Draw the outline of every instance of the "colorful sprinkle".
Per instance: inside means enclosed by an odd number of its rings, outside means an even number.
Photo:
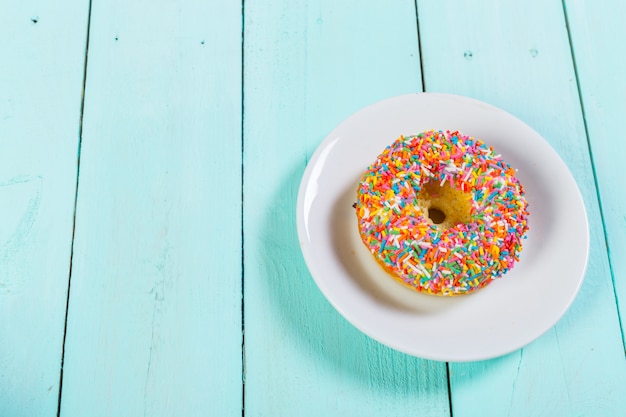
[[[519,259],[523,240],[528,229],[528,204],[524,197],[524,190],[515,175],[515,171],[493,149],[477,139],[450,131],[428,131],[415,136],[402,136],[384,150],[364,174],[358,186],[356,209],[360,234],[364,243],[383,268],[406,285],[418,291],[438,295],[457,295],[471,292],[483,287],[510,270]],[[457,223],[443,231],[432,223],[418,205],[418,194],[424,185],[433,181],[469,193],[471,205],[469,221]]]

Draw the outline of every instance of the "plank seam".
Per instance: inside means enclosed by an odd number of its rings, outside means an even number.
[[[451,388],[450,367],[450,363],[446,361],[446,375],[447,381],[448,399],[449,411],[450,417],[454,416],[453,415],[452,394]]]
[[[65,357],[65,351],[67,332],[67,325],[68,319],[71,285],[73,261],[76,223],[76,213],[78,197],[80,170],[80,163],[83,133],[83,120],[85,105],[85,94],[87,75],[88,56],[91,24],[92,0],[89,0],[87,12],[87,24],[85,44],[85,54],[83,64],[83,70],[81,100],[78,131],[78,138],[76,162],[76,173],[75,192],[73,206],[72,232],[70,248],[70,257],[68,274],[67,289],[64,324],[61,352],[61,358],[59,378],[59,385],[57,405],[57,417],[61,416],[61,410],[63,386],[63,372]]]
[[[240,127],[241,135],[241,210],[240,216],[241,218],[241,338],[241,362],[242,380],[241,403],[241,416],[245,417],[245,401],[246,369],[245,346],[245,288],[244,235],[244,152],[245,148],[244,121],[245,109],[244,94],[244,86],[245,78],[244,74],[245,62],[245,0],[241,0],[241,5],[241,98],[241,123]]]
[[[417,37],[417,42],[419,58],[420,66],[421,88],[422,92],[426,91],[425,77],[424,73],[423,60],[423,55],[422,51],[421,38],[418,8],[417,0],[414,1]]]
[[[611,279],[615,301],[623,348],[626,356],[626,343],[622,318],[620,314],[619,301],[615,283],[615,275],[610,254],[610,248],[606,226],[605,219],[597,172],[595,166],[595,162],[586,116],[585,107],[574,48],[567,10],[566,0],[562,0],[563,14],[567,33],[571,56],[576,82],[577,90],[587,144],[592,171],[597,201],[602,223],[602,229]]]

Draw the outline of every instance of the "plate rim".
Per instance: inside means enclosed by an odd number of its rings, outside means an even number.
[[[583,197],[577,182],[568,166],[551,144],[530,126],[515,116],[505,110],[483,101],[462,95],[434,92],[417,92],[389,97],[372,103],[355,111],[332,128],[318,145],[311,156],[303,173],[298,190],[296,208],[296,223],[300,249],[311,277],[328,302],[353,326],[361,332],[371,338],[386,346],[409,355],[425,359],[450,362],[467,362],[485,360],[500,357],[523,348],[539,338],[550,330],[562,319],[577,297],[585,277],[589,263],[590,249],[590,234],[588,214]],[[468,105],[477,106],[493,110],[523,125],[541,139],[546,146],[550,148],[554,157],[558,158],[572,182],[576,191],[575,196],[584,219],[584,238],[585,252],[583,266],[576,281],[576,285],[567,303],[563,304],[558,315],[553,320],[549,321],[529,340],[516,344],[495,354],[462,356],[455,357],[434,355],[423,351],[407,349],[392,341],[382,339],[368,329],[364,328],[352,318],[329,292],[328,287],[316,277],[316,266],[307,236],[304,208],[305,196],[313,171],[317,165],[322,154],[328,149],[328,145],[337,140],[336,132],[342,129],[361,114],[374,108],[383,106],[388,102],[428,96],[437,97],[462,102]]]

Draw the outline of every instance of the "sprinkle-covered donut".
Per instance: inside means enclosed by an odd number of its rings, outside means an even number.
[[[483,287],[510,270],[519,259],[523,240],[528,229],[528,204],[524,197],[524,190],[515,175],[515,170],[482,141],[456,132],[428,131],[414,136],[400,137],[383,151],[363,175],[358,187],[356,209],[359,233],[365,245],[384,269],[401,283],[420,292],[439,295],[456,295],[468,293]]]

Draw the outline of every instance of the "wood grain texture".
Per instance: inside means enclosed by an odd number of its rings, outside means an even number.
[[[4,5],[0,18],[0,416],[56,416],[61,387],[61,416],[240,416],[279,416],[623,416],[626,409],[626,372],[624,326],[626,306],[626,203],[619,167],[626,152],[626,144],[618,134],[626,107],[624,2],[607,0],[417,1],[423,70],[421,75],[415,5],[412,0],[334,2],[330,0],[226,1],[93,1],[82,148],[79,139],[89,0],[47,3],[29,0]],[[295,225],[296,196],[303,170],[317,146],[336,124],[358,109],[382,98],[422,90],[422,75],[426,90],[469,95],[506,109],[531,125],[555,147],[572,171],[584,196],[591,228],[590,263],[582,289],[572,308],[552,330],[520,351],[489,361],[449,365],[452,409],[449,404],[446,364],[403,355],[364,336],[337,313],[318,291],[301,257]],[[59,382],[69,270],[72,271],[62,387]],[[79,184],[73,263],[70,259],[76,180]],[[244,63],[242,59],[242,22],[245,26]]]
[[[8,417],[19,416],[56,416],[59,390],[61,357],[70,257],[76,176],[78,139],[87,21],[87,8],[84,2],[63,1],[52,3],[41,1],[27,1],[3,6],[0,15],[0,233],[0,415]]]
[[[126,1],[93,2],[89,49],[84,124],[79,182],[73,268],[71,283],[61,410],[61,416],[241,416],[241,83],[241,4],[225,2]]]
[[[306,164],[316,147],[337,123],[361,107],[386,97],[421,90],[415,11],[411,2],[401,1],[386,2],[366,1],[358,4],[328,1],[292,1],[264,2],[252,0],[245,2],[244,109],[244,178],[245,410],[246,416],[382,416],[449,416],[445,364],[413,358],[385,347],[362,334],[340,316],[321,295],[306,268],[299,247],[295,220],[297,191]]]
[[[453,415],[457,417],[481,415],[504,416],[549,415],[553,416],[592,415],[614,416],[623,415],[626,392],[626,367],[596,192],[563,11],[561,3],[535,0],[507,2],[475,1],[418,2],[426,90],[448,92],[471,96],[494,104],[514,114],[532,126],[549,141],[565,160],[579,185],[587,208],[591,233],[590,261],[582,289],[570,310],[553,329],[526,348],[502,358],[484,362],[450,365]]]
[[[626,67],[626,49],[622,46],[615,48],[615,42],[622,43],[626,36],[626,28],[623,23],[626,12],[626,3],[607,0],[597,1],[577,1],[565,1],[567,15],[588,132],[601,201],[605,229],[622,327],[622,335],[625,345],[626,299],[626,229],[626,198],[622,168],[626,154],[626,144],[621,135],[626,109],[626,79],[623,72]]]

